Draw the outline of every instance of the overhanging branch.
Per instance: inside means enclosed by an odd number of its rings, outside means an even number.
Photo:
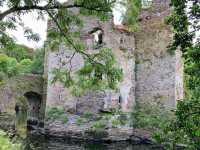
[[[87,60],[89,60],[91,64],[97,64],[102,65],[101,63],[97,62],[92,58],[91,57],[88,53],[86,53],[78,48],[77,47],[74,43],[69,37],[68,39],[69,35],[66,35],[65,29],[64,31],[56,19],[51,13],[52,12],[47,11],[47,12],[50,17],[54,22],[60,31],[60,32],[62,35],[63,36],[64,36],[67,42],[72,46],[75,51],[76,52],[80,54],[81,54],[87,58],[89,59]]]
[[[12,13],[23,11],[37,10],[46,11],[52,10],[55,9],[62,9],[77,8],[84,8],[90,10],[98,11],[102,12],[106,12],[106,10],[101,8],[102,7],[88,7],[83,4],[79,4],[67,5],[54,5],[52,6],[48,4],[44,6],[33,5],[29,6],[25,6],[13,7],[1,13],[0,14],[0,20],[2,20],[8,15]]]

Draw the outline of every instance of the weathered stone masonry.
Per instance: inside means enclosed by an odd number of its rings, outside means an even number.
[[[105,22],[103,22],[94,17],[82,17],[84,25],[80,33],[81,33],[80,40],[86,44],[88,54],[98,52],[98,46],[101,46],[111,48],[115,56],[117,61],[116,65],[123,69],[124,78],[119,85],[119,90],[117,91],[107,90],[103,92],[95,92],[91,91],[80,97],[75,97],[71,95],[69,89],[65,88],[62,83],[57,82],[54,84],[51,83],[53,69],[57,68],[62,69],[67,69],[71,66],[67,63],[73,54],[73,51],[61,44],[57,50],[58,51],[46,49],[45,64],[45,69],[44,76],[35,76],[33,75],[21,76],[8,80],[5,84],[0,86],[0,112],[6,112],[10,114],[15,115],[16,110],[24,108],[28,110],[28,119],[33,120],[43,121],[45,113],[45,108],[58,107],[64,107],[66,111],[78,114],[82,114],[86,112],[90,112],[94,114],[104,110],[106,111],[112,108],[117,108],[121,107],[123,111],[128,112],[132,110],[136,102],[143,103],[163,104],[167,108],[172,108],[176,107],[176,101],[183,98],[183,64],[181,58],[181,53],[178,49],[174,54],[170,54],[167,49],[173,37],[170,27],[164,24],[164,18],[170,13],[169,4],[169,0],[161,1],[155,0],[151,8],[143,10],[139,18],[140,24],[140,30],[133,33],[128,32],[124,25],[115,26],[112,20]],[[75,71],[83,66],[83,58],[77,53],[72,60],[72,71]],[[52,22],[49,22],[49,29],[53,26]],[[77,9],[73,12],[78,13]]]
[[[169,4],[170,1],[166,0],[162,2],[158,0],[155,1],[151,10],[142,10],[140,17],[140,24],[141,30],[135,33],[136,45],[136,80],[136,91],[135,95],[138,102],[147,103],[154,103],[152,102],[164,104],[168,108],[172,108],[176,107],[176,101],[183,98],[183,64],[181,58],[181,53],[178,49],[174,54],[170,54],[167,48],[172,41],[173,35],[169,26],[165,25],[164,21],[165,17],[169,15],[170,11]]]
[[[124,111],[126,111],[132,107],[134,103],[135,76],[134,69],[135,64],[134,57],[135,41],[132,34],[127,32],[128,33],[113,28],[112,22],[101,22],[100,20],[93,17],[84,17],[84,27],[81,31],[81,39],[83,43],[85,43],[88,48],[88,53],[98,52],[98,49],[93,49],[93,43],[94,41],[89,33],[95,29],[99,28],[104,31],[103,38],[103,42],[104,46],[112,49],[117,61],[117,65],[121,68],[123,68],[124,79],[120,84],[120,94],[113,91],[106,91],[101,94],[101,91],[91,95],[91,99],[96,99],[96,95],[104,95],[99,97],[103,97],[103,101],[104,105],[101,109],[108,109],[113,107],[117,107],[120,95],[122,99],[122,103],[121,106]],[[79,104],[83,103],[87,104],[88,96],[84,102],[84,96],[81,98],[77,98],[70,95],[69,90],[63,87],[63,85],[59,83],[51,84],[49,82],[47,88],[47,106],[65,105],[67,109],[68,107],[72,108],[79,108]],[[61,44],[59,50],[53,52],[48,50],[47,55],[48,81],[52,80],[52,76],[51,72],[56,68],[60,68],[65,69],[69,68],[69,64],[67,63],[73,54],[73,51],[69,50]],[[77,53],[72,60],[72,70],[76,70],[80,68],[83,64],[83,58]]]
[[[111,48],[117,60],[117,65],[123,69],[124,77],[123,81],[120,83],[118,92],[109,90],[104,92],[89,92],[81,97],[74,97],[70,94],[69,89],[66,88],[60,83],[51,84],[52,75],[51,73],[54,68],[58,68],[65,69],[69,68],[68,61],[74,53],[70,49],[65,47],[61,44],[57,51],[48,50],[46,56],[46,65],[47,69],[45,73],[48,79],[47,86],[47,107],[63,106],[68,111],[78,113],[82,113],[87,111],[92,112],[97,112],[101,110],[112,108],[116,108],[120,105],[123,111],[131,111],[136,102],[145,103],[159,103],[165,105],[166,108],[171,108],[176,106],[176,101],[183,98],[183,68],[180,51],[176,50],[175,54],[170,54],[167,49],[168,46],[172,40],[173,36],[169,26],[165,25],[164,18],[170,13],[169,4],[169,0],[161,1],[155,0],[152,5],[151,9],[146,9],[142,11],[140,18],[140,30],[134,33],[131,33],[127,31],[125,26],[115,26],[112,21],[103,22],[96,18],[92,17],[82,17],[84,25],[81,31],[81,35],[80,40],[86,45],[88,53],[98,52],[98,47],[96,50],[93,46],[94,42],[97,40],[95,36],[102,33],[102,41],[100,42],[104,47]],[[74,71],[80,68],[83,64],[83,58],[78,54],[72,59],[72,70]],[[49,28],[53,26],[51,22],[49,22]],[[78,14],[78,9],[74,10],[74,12]],[[99,31],[93,35],[94,31]],[[119,105],[119,98],[121,103]]]
[[[15,116],[15,115],[18,111],[22,111],[27,112],[28,117],[27,120],[33,120],[37,122],[39,125],[39,122],[43,122],[44,117],[45,113],[45,105],[46,107],[43,91],[43,80],[42,76],[38,75],[21,75],[10,79],[0,86],[0,109],[1,113],[6,113]]]

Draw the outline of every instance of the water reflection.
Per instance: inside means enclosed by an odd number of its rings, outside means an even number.
[[[25,139],[27,134],[27,112],[25,111],[18,111],[16,114],[16,121],[15,126],[17,135],[21,136],[20,137]]]
[[[70,139],[64,140],[58,139],[45,137],[43,136],[38,136],[28,135],[26,139],[22,142],[24,142],[24,146],[23,150],[162,150],[159,148],[157,148],[153,146],[141,145],[134,145],[128,142],[114,143],[113,144],[93,143],[69,140]]]

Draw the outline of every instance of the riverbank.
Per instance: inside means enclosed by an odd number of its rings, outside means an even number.
[[[102,126],[101,122],[97,124],[97,122],[91,120],[87,122],[80,124],[78,124],[76,119],[69,119],[68,122],[59,121],[57,120],[45,123],[45,128],[33,127],[30,133],[40,135],[47,137],[65,139],[72,139],[82,141],[103,142],[107,143],[124,142],[128,141],[137,144],[153,144],[151,136],[152,136],[150,132],[140,129],[133,129],[132,127],[124,125],[124,126],[113,127],[109,126]],[[1,114],[0,117],[0,129],[10,132],[16,132],[15,118],[16,117],[11,115],[5,114]],[[22,125],[22,127],[26,127],[24,126]],[[74,115],[73,118],[75,118]]]
[[[74,125],[68,126],[64,126],[61,124],[57,123],[52,124],[45,127],[44,131],[42,133],[49,137],[65,138],[69,138],[84,141],[92,141],[97,142],[99,141],[107,143],[118,142],[129,141],[136,144],[153,144],[150,132],[139,129],[134,129],[130,127],[114,128],[103,129],[95,130],[92,129],[88,126],[82,126],[82,127]]]

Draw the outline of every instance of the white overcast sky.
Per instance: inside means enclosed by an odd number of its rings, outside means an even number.
[[[36,19],[37,15],[34,13],[30,13],[23,16],[22,19],[25,25],[26,26],[30,27],[34,32],[39,34],[41,39],[39,42],[30,41],[29,42],[25,36],[24,38],[23,29],[20,27],[18,27],[17,30],[8,31],[11,36],[15,39],[16,39],[17,43],[21,44],[34,48],[42,47],[44,42],[46,39],[47,21],[47,17],[45,17],[45,21],[39,20]],[[114,16],[114,20],[115,24],[120,24],[121,20],[121,12],[123,12],[118,10],[121,9],[121,6],[117,5],[113,11]],[[61,2],[65,2],[68,0],[58,0]],[[6,8],[2,8],[5,10],[6,10]]]

